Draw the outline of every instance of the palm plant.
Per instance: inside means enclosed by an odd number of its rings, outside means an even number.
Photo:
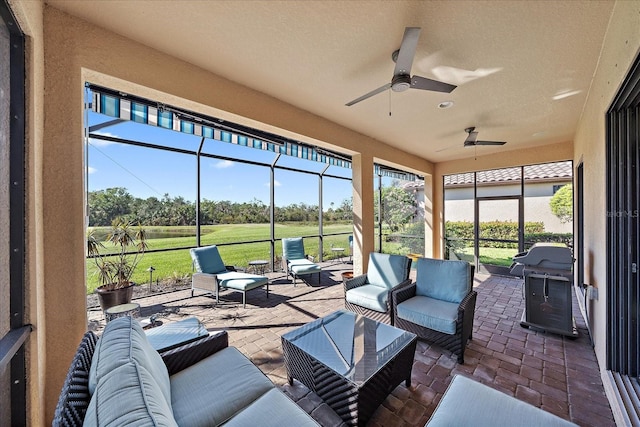
[[[124,288],[130,285],[130,279],[138,263],[148,247],[146,239],[146,232],[140,224],[134,226],[129,222],[117,217],[113,222],[104,242],[117,248],[117,252],[107,251],[101,254],[100,249],[106,249],[106,245],[95,236],[95,229],[90,230],[87,236],[88,255],[93,257],[100,280],[102,290],[112,290]]]

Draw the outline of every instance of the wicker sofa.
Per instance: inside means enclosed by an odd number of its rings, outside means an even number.
[[[284,425],[317,426],[316,422],[281,391],[254,365],[234,347],[228,347],[228,334],[221,332],[160,354],[151,347],[142,328],[137,321],[127,316],[108,322],[101,339],[91,332],[86,333],[72,362],[56,409],[53,426],[135,425],[140,426],[238,426],[255,425],[280,427]]]

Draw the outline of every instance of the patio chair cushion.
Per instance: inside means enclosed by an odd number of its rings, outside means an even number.
[[[268,277],[238,272],[225,272],[217,275],[218,280],[221,287],[242,291],[248,291],[267,284],[268,280]]]
[[[409,258],[402,256],[372,252],[369,256],[369,262],[367,270],[367,280],[369,284],[382,287],[388,290],[392,288],[405,280],[408,269]]]
[[[321,267],[314,263],[306,259],[294,259],[289,262],[290,271],[297,275],[301,275],[317,273],[321,271]]]
[[[415,296],[397,305],[397,317],[418,325],[447,334],[455,334],[456,330],[456,323],[458,316],[458,310],[459,304],[423,296]]]
[[[309,418],[306,412],[296,405],[284,394],[276,390],[270,390],[248,407],[243,410],[226,423],[224,427],[232,427],[259,426],[263,427],[272,426],[272,427],[316,425]]]
[[[460,375],[456,375],[453,379],[425,427],[440,427],[463,426],[485,427],[504,426],[533,427],[564,427],[575,426],[575,424],[485,385]]]
[[[115,319],[106,324],[102,337],[98,340],[92,361],[89,376],[89,392],[93,395],[97,385],[103,378],[119,367],[129,363],[135,363],[150,373],[159,390],[170,408],[171,398],[170,384],[167,368],[158,352],[151,346],[139,322],[129,316]]]
[[[301,237],[295,238],[286,238],[282,240],[283,246],[283,257],[288,260],[292,260],[305,259],[305,253],[303,241]]]
[[[171,376],[172,404],[173,412],[178,425],[202,426],[207,425],[219,425],[230,419],[237,413],[274,387],[270,380],[238,350],[233,347],[228,347],[201,361]]]
[[[190,251],[196,270],[205,273],[215,274],[227,271],[218,250],[217,246],[213,245],[208,247],[194,248],[190,249]]]
[[[388,289],[377,285],[367,284],[368,285],[359,286],[348,290],[345,294],[345,299],[350,303],[373,310],[384,313],[387,311],[387,302],[389,290]]]
[[[96,387],[89,404],[83,426],[131,425],[144,426],[178,426],[172,412],[171,408],[159,386],[154,375],[137,362],[132,360],[112,370],[102,377]]]
[[[426,258],[419,258],[417,262],[416,273],[416,295],[424,296],[454,303],[460,303],[471,290],[471,271],[469,263],[464,261],[441,260]]]

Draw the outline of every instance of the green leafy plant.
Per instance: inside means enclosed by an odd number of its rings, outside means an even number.
[[[114,219],[104,242],[98,240],[94,228],[87,233],[87,246],[88,256],[94,260],[102,289],[107,290],[119,289],[129,286],[131,277],[138,263],[148,248],[145,229],[139,224],[135,226],[119,217]],[[115,252],[109,250],[111,246],[115,248]],[[107,250],[101,253],[101,249]]]
[[[573,217],[573,197],[572,184],[566,184],[555,193],[549,202],[552,213],[559,218],[562,223],[566,223],[572,221]]]

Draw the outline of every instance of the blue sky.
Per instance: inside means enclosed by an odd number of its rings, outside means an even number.
[[[88,191],[100,190],[111,187],[125,187],[134,197],[145,198],[154,196],[160,198],[168,193],[170,197],[180,196],[193,202],[196,197],[196,156],[91,139],[88,146]],[[201,190],[202,198],[219,201],[245,202],[257,199],[269,205],[269,193],[270,171],[269,167],[249,165],[238,162],[203,157],[201,163]],[[200,143],[200,137],[133,122],[125,122],[106,127],[96,132],[105,135],[195,151]],[[277,206],[285,206],[295,203],[317,205],[318,179],[316,175],[305,174],[276,169],[275,176],[275,197]],[[206,139],[202,152],[228,157],[245,159],[269,165],[275,158],[275,153],[213,140]],[[350,181],[325,177],[323,181],[324,195],[323,206],[326,211],[334,202],[336,207],[353,196]],[[278,161],[278,165],[321,172],[327,165],[323,163],[310,161],[282,155]],[[89,112],[89,126],[113,120],[112,117]],[[331,165],[326,173],[350,178],[352,170]]]

